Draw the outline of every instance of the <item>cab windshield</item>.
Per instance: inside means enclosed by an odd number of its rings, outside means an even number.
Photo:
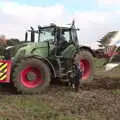
[[[54,28],[43,28],[45,29],[41,29],[40,34],[40,41],[43,42],[48,41],[52,41],[50,42],[54,41],[54,36],[55,38],[54,32]]]

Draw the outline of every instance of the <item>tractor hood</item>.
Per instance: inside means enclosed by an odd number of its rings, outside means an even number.
[[[10,57],[14,58],[15,59],[16,59],[27,56],[37,55],[43,57],[47,57],[48,56],[49,46],[48,42],[41,42],[39,43],[24,43],[13,46],[6,47],[7,54],[11,56]]]

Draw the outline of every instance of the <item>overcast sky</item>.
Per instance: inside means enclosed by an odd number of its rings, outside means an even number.
[[[80,27],[79,36],[80,44],[91,46],[92,48],[96,48],[97,46],[97,41],[108,32],[114,30],[119,30],[120,26],[120,0],[0,0],[0,34],[6,35],[8,39],[9,38],[13,37],[18,38],[22,40],[24,39],[24,34],[25,30],[29,28],[30,25],[37,27],[37,25],[44,25],[55,22],[56,24],[63,25],[70,23],[74,19],[75,19],[76,25],[79,29]]]

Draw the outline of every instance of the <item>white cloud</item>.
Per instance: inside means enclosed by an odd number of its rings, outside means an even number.
[[[58,4],[53,6],[47,7],[41,7],[25,5],[18,4],[17,2],[0,2],[0,15],[2,19],[1,21],[0,19],[0,29],[0,33],[4,33],[9,37],[11,37],[13,34],[13,37],[22,37],[23,39],[24,29],[31,25],[36,26],[40,24],[40,25],[47,24],[52,23],[50,22],[55,22],[62,23],[62,19],[64,15],[64,6]]]
[[[97,0],[98,4],[105,5],[120,5],[120,0]]]
[[[91,11],[93,12],[76,12],[75,17],[77,25],[80,26],[81,30],[80,31],[80,35],[79,33],[80,40],[81,42],[87,45],[92,45],[90,46],[95,47],[99,44],[95,41],[97,41],[102,37],[108,32],[112,31],[113,30],[119,30],[120,28],[120,20],[119,22],[120,16],[120,11],[106,12],[95,12]]]
[[[76,21],[76,26],[80,28],[79,36],[80,42],[80,44],[83,44],[94,47],[98,46],[96,41],[100,39],[103,35],[110,31],[115,30],[120,28],[120,11],[104,12],[97,12],[93,11],[87,12],[83,12],[77,11],[71,15],[69,15],[71,14],[66,12],[64,6],[59,4],[51,6],[44,7],[38,6],[34,6],[19,4],[16,2],[0,2],[0,34],[4,34],[8,37],[16,37],[20,39],[24,39],[24,33],[25,29],[28,29],[30,25],[37,27],[35,26],[39,25],[47,25],[52,22],[54,22],[57,24],[63,24],[70,23],[74,17]]]
[[[62,15],[64,10],[64,6],[58,4],[53,6],[47,7],[30,6],[28,5],[21,5],[16,2],[5,2],[7,3],[3,3],[2,7],[2,11],[7,14],[13,15],[20,18],[22,20],[26,20],[26,22],[30,22],[29,21],[31,22],[37,19],[38,16],[38,18],[43,17],[47,19],[47,18],[52,19],[57,18],[57,16],[61,16]]]

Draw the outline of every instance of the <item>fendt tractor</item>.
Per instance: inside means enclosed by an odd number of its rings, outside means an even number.
[[[61,27],[54,25],[56,24],[51,24],[48,26],[42,26],[44,27],[38,26],[38,30],[34,30],[32,26],[31,29],[26,31],[25,36],[25,41],[20,41],[17,45],[9,46],[5,47],[2,52],[3,57],[0,61],[0,83],[10,83],[14,85],[17,89],[18,92],[25,93],[39,93],[43,91],[49,86],[50,82],[54,79],[54,80],[69,81],[70,75],[74,72],[73,69],[73,65],[77,64],[78,65],[79,64],[83,71],[82,78],[81,82],[89,80],[92,77],[94,65],[93,64],[93,53],[91,49],[89,47],[85,46],[80,46],[78,41],[77,32],[80,29],[76,29],[75,26],[74,21],[70,27]],[[30,39],[28,39],[28,38],[30,34]]]

